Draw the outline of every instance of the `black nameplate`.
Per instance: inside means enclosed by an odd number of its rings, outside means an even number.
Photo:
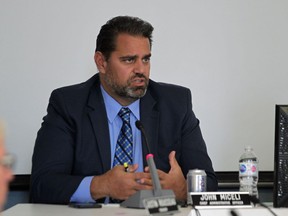
[[[192,198],[193,206],[195,206],[195,208],[219,208],[224,207],[222,208],[233,207],[252,207],[249,194],[248,192],[198,192],[191,192],[190,194]]]
[[[143,202],[145,207],[148,211],[150,215],[165,215],[174,213],[179,211],[177,203],[174,197],[151,197],[153,198],[144,199]]]

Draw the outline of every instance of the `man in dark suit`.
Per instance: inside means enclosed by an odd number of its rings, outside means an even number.
[[[82,202],[109,202],[109,198],[125,200],[139,190],[152,189],[152,182],[145,159],[146,153],[153,153],[162,188],[173,190],[177,200],[187,200],[187,189],[185,177],[188,171],[196,168],[205,170],[207,177],[207,187],[209,191],[217,190],[217,180],[200,130],[199,123],[192,110],[191,93],[189,89],[174,85],[155,82],[149,79],[153,27],[147,22],[135,17],[121,16],[112,19],[103,25],[97,38],[96,49],[94,58],[99,72],[87,81],[83,83],[54,90],[51,95],[46,115],[37,136],[32,160],[31,193],[32,202],[51,203],[67,203],[71,201]],[[113,165],[117,157],[118,134],[122,132],[122,120],[117,114],[122,107],[129,108],[131,135],[133,137],[131,162],[126,173],[121,161]],[[142,134],[134,125],[137,120],[141,121],[146,132],[150,149],[144,144]]]

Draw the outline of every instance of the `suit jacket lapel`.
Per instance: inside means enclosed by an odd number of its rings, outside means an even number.
[[[111,169],[111,151],[109,134],[109,130],[107,116],[104,101],[101,93],[99,77],[98,78],[95,83],[95,84],[91,89],[91,90],[87,105],[91,108],[89,115],[91,122],[95,135],[97,142],[99,150],[99,154],[101,158],[103,170],[105,172]]]
[[[151,152],[148,152],[148,148],[144,145],[145,141],[144,142],[144,138],[142,135],[142,144],[143,158],[144,166],[147,166],[146,157],[147,153],[151,153],[155,155],[156,155],[157,151],[158,134],[159,122],[159,112],[154,109],[155,103],[156,105],[156,100],[154,99],[150,93],[149,89],[148,89],[145,95],[140,101],[140,120],[145,130],[147,137],[148,144],[150,148]]]

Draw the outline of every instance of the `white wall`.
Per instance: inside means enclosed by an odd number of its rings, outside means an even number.
[[[16,154],[18,163],[15,168],[15,174],[30,174],[31,158],[35,138],[46,110],[49,96],[52,90],[58,87],[84,81],[97,72],[93,60],[96,36],[101,26],[110,18],[117,15],[129,15],[138,16],[151,22],[155,28],[153,49],[151,79],[174,83],[189,87],[193,95],[194,110],[201,122],[202,131],[216,171],[236,171],[238,158],[246,145],[252,145],[259,157],[261,171],[273,171],[274,139],[274,104],[288,104],[288,67],[287,63],[288,37],[288,1],[284,0],[193,0],[181,1],[151,0],[143,1],[127,0],[123,1],[115,0],[100,1],[92,0],[75,1],[69,0],[0,0],[0,118],[6,122],[6,143],[8,150]]]

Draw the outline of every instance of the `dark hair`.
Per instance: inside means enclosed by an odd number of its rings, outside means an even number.
[[[149,39],[150,45],[150,49],[152,46],[152,38],[153,26],[149,23],[137,17],[125,16],[118,16],[111,19],[105,24],[102,26],[100,31],[97,37],[96,44],[96,51],[100,51],[105,57],[107,61],[108,60],[110,56],[111,52],[115,51],[116,47],[116,40],[118,35],[122,33],[126,33],[133,36],[142,36]]]

